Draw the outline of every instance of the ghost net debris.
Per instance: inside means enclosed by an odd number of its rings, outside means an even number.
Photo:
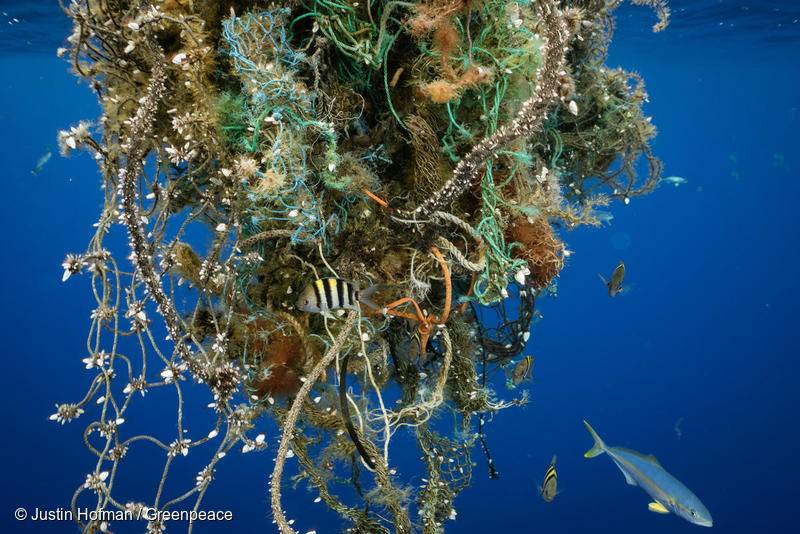
[[[72,503],[100,511],[198,509],[217,470],[228,454],[265,450],[269,441],[279,443],[270,483],[270,507],[280,532],[297,532],[282,501],[287,457],[298,458],[294,484],[304,483],[355,532],[440,532],[456,514],[456,496],[470,485],[476,442],[490,456],[483,430],[486,417],[526,401],[527,394],[504,400],[486,375],[507,367],[528,343],[537,300],[552,292],[567,255],[561,231],[603,221],[602,207],[653,191],[662,167],[647,145],[656,132],[641,108],[647,97],[641,77],[604,64],[618,1],[488,0],[262,2],[194,0],[77,0],[61,6],[75,25],[60,53],[97,94],[103,115],[58,133],[62,154],[85,150],[94,156],[102,176],[103,208],[86,250],[64,259],[64,280],[83,273],[95,300],[84,363],[94,378],[80,401],[59,405],[51,418],[62,423],[88,416],[84,442],[97,461],[75,492]],[[298,293],[319,277],[338,277],[374,291],[378,309],[322,314],[303,313],[294,306]],[[127,433],[132,418],[161,390],[173,392],[178,406],[170,427],[151,434]],[[163,455],[153,489],[136,488],[136,498],[122,498],[123,477],[134,447]],[[394,467],[392,441],[399,433],[416,441],[426,474],[424,487],[411,489]],[[167,481],[189,454],[204,457],[193,486],[177,493]],[[186,405],[209,405],[212,423],[199,435],[186,428]],[[634,1],[656,8],[662,30],[669,12],[661,1]],[[108,530],[106,521],[78,522],[85,533]],[[279,436],[258,432],[268,418],[278,423]],[[153,517],[147,532],[161,532],[166,524]],[[640,157],[647,163],[643,178],[636,173]],[[489,456],[490,476],[499,474]]]

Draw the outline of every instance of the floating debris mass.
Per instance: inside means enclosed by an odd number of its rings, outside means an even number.
[[[619,0],[427,0],[313,0],[277,3],[248,0],[76,0],[62,6],[75,25],[60,54],[97,94],[103,113],[95,122],[82,122],[58,133],[61,154],[84,149],[95,156],[103,181],[104,205],[87,249],[64,260],[64,281],[90,275],[95,300],[85,366],[95,377],[82,401],[58,405],[52,419],[62,423],[90,416],[85,441],[98,463],[75,493],[73,508],[95,493],[96,510],[171,509],[184,503],[197,509],[226,454],[266,449],[269,438],[257,430],[260,418],[272,417],[282,429],[270,485],[272,515],[281,533],[297,532],[280,501],[286,458],[298,458],[296,482],[303,482],[355,532],[442,532],[446,520],[456,518],[455,496],[470,485],[473,450],[480,440],[494,478],[498,476],[484,438],[484,418],[527,401],[527,394],[504,401],[486,380],[487,369],[510,365],[528,343],[536,298],[550,294],[567,257],[562,232],[578,226],[610,224],[609,204],[652,192],[660,180],[661,165],[647,146],[656,130],[641,108],[648,98],[639,75],[604,65]],[[155,388],[170,388],[184,402],[209,402],[216,414],[216,426],[201,438],[188,437],[179,408],[177,433],[172,442],[123,432],[130,405]],[[115,497],[115,479],[130,447],[160,447],[167,458],[155,500],[123,503]],[[413,490],[392,465],[391,442],[397,431],[410,433],[421,450],[426,483]],[[161,493],[173,462],[206,445],[208,459],[193,488],[172,497]],[[657,10],[656,32],[666,27],[669,14],[662,0],[633,0]],[[106,240],[113,231],[125,234],[129,250],[114,251]],[[440,428],[433,421],[442,412],[457,418],[458,430]],[[209,397],[183,395],[188,382],[207,388]],[[369,288],[375,306],[358,306],[358,288]],[[356,488],[355,502],[336,495],[344,484]],[[80,523],[85,532],[106,531],[108,524]],[[314,305],[306,313],[295,306],[301,293]],[[164,524],[153,518],[147,532],[162,532]],[[646,174],[636,175],[640,157],[646,162]]]

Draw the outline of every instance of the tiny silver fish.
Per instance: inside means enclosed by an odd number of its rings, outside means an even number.
[[[378,308],[369,299],[369,295],[373,294],[375,285],[360,293],[358,286],[351,282],[338,278],[329,277],[316,280],[305,288],[296,301],[296,306],[299,310],[312,313],[326,313],[340,309],[351,310],[358,310],[361,302],[373,308]]]
[[[614,218],[612,213],[598,210],[593,212],[594,217],[601,223],[611,225],[613,218]]]
[[[558,493],[557,488],[557,474],[555,466],[556,462],[556,456],[554,455],[546,472],[542,486],[540,488],[540,494],[543,500],[548,503],[553,501]]]
[[[685,178],[677,176],[671,176],[663,178],[661,180],[672,185],[676,187],[687,183],[687,180]]]
[[[35,176],[39,174],[50,159],[53,153],[48,149],[47,152],[40,157],[37,161],[34,168],[31,170],[31,174]]]

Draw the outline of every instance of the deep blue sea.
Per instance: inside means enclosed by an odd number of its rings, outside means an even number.
[[[487,439],[501,477],[490,481],[481,449],[475,448],[473,485],[456,499],[457,518],[445,526],[452,533],[680,533],[701,529],[672,515],[651,514],[643,490],[629,486],[608,457],[582,458],[592,442],[581,421],[587,419],[608,443],[655,454],[663,466],[696,493],[714,516],[714,531],[729,533],[796,533],[800,388],[800,315],[800,1],[701,0],[672,2],[673,24],[657,36],[648,31],[655,18],[649,10],[627,5],[618,11],[618,29],[608,62],[642,73],[651,99],[646,108],[660,131],[652,148],[665,164],[665,175],[685,177],[683,186],[661,185],[654,194],[614,205],[612,225],[563,234],[573,253],[560,278],[558,296],[538,302],[543,318],[534,325],[528,349],[536,358],[530,405],[498,414],[486,427]],[[0,450],[3,495],[0,516],[1,532],[77,532],[73,522],[15,520],[15,509],[69,509],[72,494],[93,468],[93,458],[83,445],[81,420],[63,426],[48,420],[56,403],[78,401],[90,377],[82,368],[92,299],[87,276],[61,283],[64,254],[84,250],[102,203],[98,171],[89,156],[59,157],[54,144],[57,130],[98,115],[94,93],[69,73],[67,63],[54,55],[70,28],[54,1],[1,1],[0,8],[0,160],[2,171],[0,275],[3,340],[0,395],[4,412]],[[273,446],[262,453],[230,454],[220,466],[202,508],[232,511],[233,522],[199,524],[194,532],[274,533],[267,495],[274,454]],[[302,532],[339,533],[340,522],[302,488],[287,492],[284,505]],[[126,487],[154,487],[164,457],[141,455],[126,474]],[[172,425],[175,398],[154,392],[137,424]],[[596,274],[608,274],[621,259],[626,263],[631,291],[611,300]],[[537,490],[552,455],[557,455],[560,493],[552,504],[543,502]],[[188,388],[186,410],[200,429],[208,393]],[[176,472],[190,488],[198,467],[190,458]],[[38,175],[30,174],[38,159],[50,149],[55,154]],[[113,524],[113,532],[144,532],[144,524]],[[409,469],[403,476],[415,485],[423,474]],[[270,447],[278,433],[265,421]],[[185,532],[185,524],[173,523],[167,532]]]

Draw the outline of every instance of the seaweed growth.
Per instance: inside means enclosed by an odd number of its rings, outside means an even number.
[[[197,510],[220,462],[235,446],[244,453],[268,448],[262,418],[272,417],[282,429],[270,488],[272,515],[282,533],[296,532],[280,501],[287,457],[299,459],[295,481],[304,482],[356,532],[439,532],[456,514],[455,497],[470,484],[476,441],[489,457],[490,475],[497,477],[484,434],[484,421],[496,412],[526,402],[527,394],[506,401],[494,392],[486,373],[510,363],[528,343],[537,298],[550,292],[567,256],[559,230],[601,223],[596,208],[653,191],[662,167],[647,145],[656,131],[641,109],[648,96],[638,75],[604,65],[619,0],[481,0],[384,1],[310,0],[276,3],[247,0],[76,0],[62,7],[75,26],[61,53],[97,93],[103,112],[95,126],[84,122],[58,134],[62,153],[80,149],[93,153],[103,179],[104,205],[86,252],[65,258],[65,279],[88,270],[95,302],[84,364],[95,376],[81,402],[59,405],[53,419],[64,423],[91,412],[85,439],[97,465],[75,492],[73,508],[93,493],[96,510],[169,510],[188,503]],[[339,277],[373,292],[379,308],[320,315],[300,312],[293,304],[305,287],[320,277]],[[146,435],[126,436],[122,424],[147,390],[172,389],[178,397],[177,432],[172,440]],[[167,456],[154,499],[122,502],[115,491],[121,467],[131,447],[156,447]],[[409,490],[393,466],[391,441],[400,430],[418,443],[427,475],[424,487]],[[194,487],[171,497],[165,484],[174,463],[204,445],[210,450]],[[205,388],[217,422],[205,437],[190,436],[183,428],[183,403],[203,398],[201,391],[183,396],[188,387]],[[657,8],[660,30],[669,14],[661,0],[636,0]],[[128,248],[117,251],[106,242],[115,231],[126,235]],[[86,532],[104,531],[109,525],[94,519],[79,525]],[[442,413],[453,414],[456,430],[436,423]],[[162,532],[164,521],[153,516],[147,532]],[[643,178],[635,172],[640,156],[649,164]]]

